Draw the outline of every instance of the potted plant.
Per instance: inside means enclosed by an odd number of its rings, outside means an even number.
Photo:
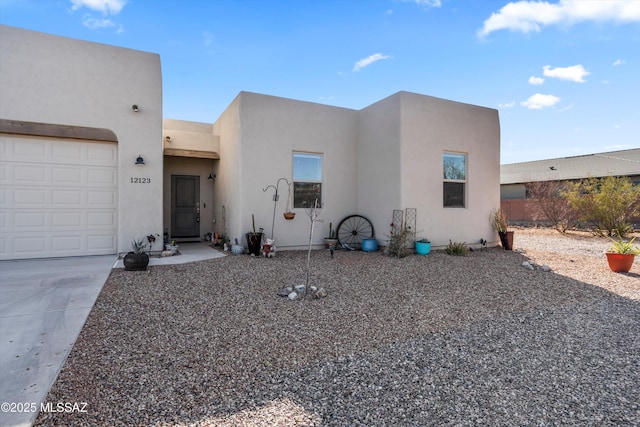
[[[177,246],[176,240],[171,240],[169,244],[168,242],[165,246],[165,248],[166,250],[171,252],[171,255],[176,255],[178,251],[178,244]]]
[[[506,230],[508,226],[507,222],[506,215],[503,210],[500,208],[492,210],[490,217],[490,221],[494,229],[499,235],[502,247],[506,250],[512,250],[513,244],[513,240],[514,232]]]
[[[247,243],[249,254],[257,256],[260,256],[261,251],[262,247],[263,229],[261,228],[256,232],[254,215],[252,213],[252,231],[247,233],[246,236]]]
[[[606,255],[610,269],[614,272],[629,272],[632,266],[636,254],[640,254],[640,248],[633,245],[635,237],[626,243],[620,236],[617,240],[611,239],[613,243]]]
[[[154,235],[152,234],[146,236],[147,243],[142,239],[132,239],[132,247],[133,251],[127,253],[124,257],[123,262],[125,270],[130,271],[142,271],[146,270],[149,263],[149,256],[146,252],[147,244],[151,248],[156,239]]]
[[[422,238],[420,239],[415,241],[415,249],[417,254],[426,256],[426,255],[430,253],[431,246],[431,242],[427,239],[426,238]]]
[[[331,222],[329,225],[329,237],[324,238],[325,244],[325,248],[329,249],[333,246],[335,248],[338,242],[338,240],[336,237],[336,232],[333,228]]]

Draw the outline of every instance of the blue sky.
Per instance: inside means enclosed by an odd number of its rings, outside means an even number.
[[[249,91],[356,109],[360,109],[400,90],[405,90],[500,110],[502,164],[640,147],[640,1],[592,0],[537,1],[453,0],[172,0],[0,0],[0,23],[63,36],[157,53],[162,56],[164,117],[213,123],[240,91]]]

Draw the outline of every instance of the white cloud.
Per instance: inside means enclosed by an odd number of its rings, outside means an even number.
[[[626,61],[621,59],[616,59],[618,60],[614,61],[612,65],[614,66],[618,66],[621,65],[626,64]]]
[[[515,106],[515,101],[510,102],[505,104],[498,104],[498,108],[511,108]]]
[[[581,83],[585,83],[584,77],[590,74],[588,71],[586,71],[582,65],[578,64],[573,66],[552,68],[548,65],[543,67],[543,72],[544,76],[549,77],[557,78],[563,80],[567,80]]]
[[[391,58],[391,56],[380,53],[376,53],[366,58],[364,58],[356,62],[353,68],[353,72],[357,72],[366,67],[377,61]]]
[[[534,85],[541,85],[544,83],[545,79],[540,77],[530,76],[529,80],[528,78],[528,83]]]
[[[72,10],[74,11],[85,7],[92,10],[101,12],[105,15],[117,15],[122,9],[125,5],[127,0],[70,0],[72,4]]]
[[[83,19],[83,25],[88,28],[91,29],[112,28],[116,26],[114,22],[109,19],[97,19],[89,15],[85,15]]]
[[[623,0],[590,1],[578,0],[561,0],[557,3],[550,3],[546,1],[531,1],[521,0],[508,3],[497,12],[492,13],[490,17],[484,21],[483,26],[478,32],[478,37],[484,37],[494,31],[507,29],[513,31],[519,31],[525,33],[541,31],[541,26],[558,25],[571,25],[582,22],[591,21],[603,22],[608,21],[619,23],[640,22],[640,2]]]
[[[536,93],[528,98],[526,101],[521,102],[521,105],[526,107],[530,109],[542,109],[546,107],[550,107],[556,104],[560,101],[560,98],[552,95],[548,95]]]
[[[442,6],[442,4],[441,0],[400,0],[406,2],[411,2],[417,4],[426,8],[438,8]]]

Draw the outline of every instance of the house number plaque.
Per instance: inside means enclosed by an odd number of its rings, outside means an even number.
[[[131,183],[135,183],[146,184],[151,183],[151,178],[139,177],[130,177]]]

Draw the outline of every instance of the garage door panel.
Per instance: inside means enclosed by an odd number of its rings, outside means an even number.
[[[51,195],[51,203],[53,206],[57,206],[78,207],[82,205],[83,201],[83,194],[76,190],[52,190]]]
[[[117,185],[117,177],[115,169],[99,168],[91,168],[87,170],[87,185],[91,186],[100,185],[98,186],[111,185]]]
[[[57,228],[79,228],[84,226],[82,218],[83,216],[81,212],[74,211],[72,212],[51,212],[51,226]]]
[[[14,189],[9,189],[10,194],[9,201],[9,205],[11,204],[11,200],[13,200],[13,205],[16,207],[26,206],[31,207],[37,206],[38,207],[44,207],[47,202],[47,192],[43,189],[18,188]]]
[[[13,178],[13,182],[17,185],[25,185],[42,184],[46,183],[47,179],[47,171],[40,166],[17,165],[12,168],[13,170],[9,172]]]
[[[47,149],[47,141],[28,138],[20,138],[20,144],[15,144],[13,139],[8,141],[7,149],[8,155],[17,161],[42,160],[47,159],[48,150]]]
[[[51,185],[80,185],[84,184],[83,179],[83,168],[79,167],[61,167],[58,166],[51,168]]]
[[[28,230],[38,229],[42,230],[47,224],[46,218],[47,216],[44,212],[15,212],[14,215],[13,226],[24,231],[25,229]]]
[[[61,236],[52,236],[51,241],[51,250],[58,253],[71,251],[76,252],[82,249],[82,236],[76,235],[66,235]]]
[[[0,138],[0,152],[7,153],[0,162],[0,179],[3,185],[0,191],[0,259],[42,258],[49,257],[112,254],[116,254],[117,214],[117,144],[83,141],[62,141],[44,138],[8,137],[3,134]]]

